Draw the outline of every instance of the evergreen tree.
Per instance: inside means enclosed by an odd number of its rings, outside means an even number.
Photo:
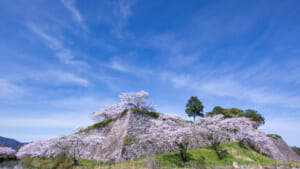
[[[204,106],[203,106],[201,101],[195,96],[192,96],[189,100],[187,104],[186,103],[186,107],[185,111],[189,117],[193,116],[194,118],[194,122],[196,117],[196,116],[200,116],[202,117],[204,116],[203,111]]]

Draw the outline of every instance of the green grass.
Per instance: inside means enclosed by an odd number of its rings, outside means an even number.
[[[215,151],[212,150],[211,146],[202,146],[204,147],[190,149],[187,151],[188,155],[188,159],[187,164],[196,164],[200,162],[203,163],[203,162],[207,165],[219,166],[220,165],[229,165],[231,166],[233,162],[239,162],[239,163],[244,165],[255,164],[260,164],[265,165],[274,163],[275,161],[269,158],[257,153],[254,151],[247,148],[241,148],[237,142],[230,142],[232,143],[227,143],[221,144],[221,149],[223,150],[222,154],[223,156],[222,160],[219,160],[215,152]],[[183,166],[182,162],[180,160],[180,155],[178,151],[177,152],[173,152],[159,155],[155,156],[157,161],[163,165],[164,166],[174,167],[177,166]]]
[[[120,117],[121,117],[125,115],[129,110],[127,109],[125,109],[121,112]]]
[[[107,118],[107,119],[98,123],[92,125],[86,128],[79,131],[80,132],[85,132],[90,130],[96,128],[104,127],[105,126],[111,122],[115,121],[117,118]]]
[[[154,112],[149,112],[149,111],[136,108],[131,108],[132,111],[138,113],[146,115],[148,115],[155,118],[159,117],[160,113]]]
[[[281,139],[281,136],[276,134],[267,134],[267,136],[272,138],[276,140],[279,139]]]

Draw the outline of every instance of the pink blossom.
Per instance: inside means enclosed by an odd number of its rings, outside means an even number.
[[[13,149],[9,147],[0,147],[0,154],[3,155],[11,155],[16,153],[17,152]]]

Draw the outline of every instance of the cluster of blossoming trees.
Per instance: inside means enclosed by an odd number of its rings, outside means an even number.
[[[12,155],[16,153],[17,152],[13,149],[9,147],[0,147],[0,155]]]

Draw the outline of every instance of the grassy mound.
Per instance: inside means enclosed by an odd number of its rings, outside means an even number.
[[[140,113],[141,114],[150,116],[155,118],[159,117],[160,113],[155,112],[151,112],[146,110],[135,108],[131,108],[132,111],[136,113]]]

